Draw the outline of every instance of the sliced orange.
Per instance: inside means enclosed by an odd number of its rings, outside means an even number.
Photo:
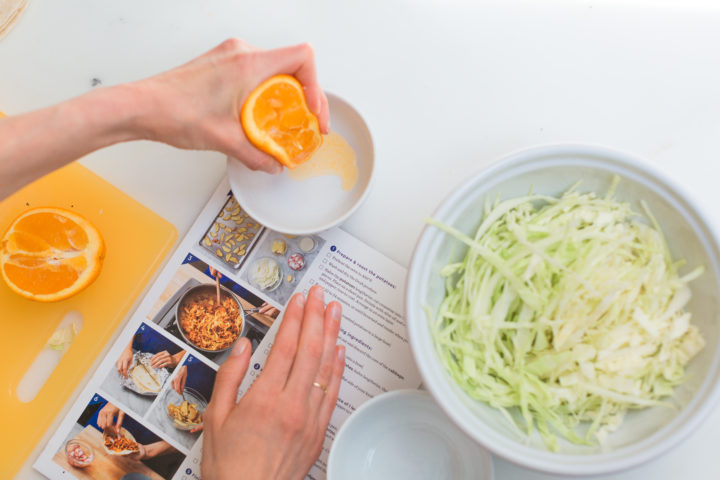
[[[276,75],[265,81],[251,92],[244,104],[241,113],[241,123],[244,131],[251,143],[259,149],[271,155],[288,168],[293,168],[308,160],[323,142],[317,117],[310,111],[307,105],[303,88],[299,81],[290,75]]]
[[[0,242],[0,273],[10,289],[22,296],[35,301],[48,302],[63,300],[79,292],[91,284],[97,277],[100,272],[105,254],[105,246],[102,236],[94,225],[77,213],[62,208],[46,207],[28,210],[14,220]]]

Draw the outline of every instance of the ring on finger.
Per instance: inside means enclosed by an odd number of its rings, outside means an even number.
[[[327,394],[327,386],[325,386],[321,384],[318,382],[313,382],[313,386],[318,388],[322,390],[323,392],[323,394]]]

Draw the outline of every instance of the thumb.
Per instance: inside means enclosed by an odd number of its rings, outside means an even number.
[[[119,411],[118,416],[117,422],[116,424],[116,428],[119,435],[120,430],[122,427],[123,422],[125,414],[123,411]]]
[[[229,357],[222,366],[218,370],[213,390],[211,402],[208,408],[213,418],[222,423],[236,403],[239,387],[248,369],[251,352],[250,341],[246,338],[241,338],[234,346]]]

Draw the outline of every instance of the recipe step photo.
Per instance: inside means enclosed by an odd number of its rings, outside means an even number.
[[[188,254],[147,316],[149,320],[198,352],[217,365],[222,364],[229,355],[232,347],[239,338],[244,337],[249,338],[254,352],[280,314],[280,310],[249,291],[192,254]],[[218,303],[218,292],[221,299]]]
[[[214,256],[216,260],[228,267],[235,270],[240,268],[263,231],[264,227],[247,214],[239,205],[232,193],[228,191],[228,199],[207,229],[199,243],[201,247]]]
[[[133,474],[133,478],[154,480],[171,479],[186,456],[167,442],[161,439],[130,416],[98,394],[95,394],[72,427],[61,447],[52,458],[55,463],[79,480],[106,478],[110,479],[131,478],[125,475]]]
[[[170,375],[185,354],[186,350],[148,325],[143,322],[130,339],[103,382],[101,388],[115,400],[135,413],[142,416],[147,412]]]
[[[204,413],[210,400],[217,372],[198,358],[189,354],[181,366],[177,369],[170,381],[170,388],[166,388],[160,395],[147,417],[147,421],[189,451],[202,432]]]
[[[267,229],[248,258],[241,274],[242,278],[247,280],[250,285],[279,305],[286,305],[291,296],[325,244],[325,240],[317,235],[307,235],[297,236],[283,234]]]

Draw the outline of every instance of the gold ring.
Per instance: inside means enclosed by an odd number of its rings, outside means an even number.
[[[317,382],[313,382],[313,386],[319,388],[323,391],[323,394],[327,394],[327,387]]]

